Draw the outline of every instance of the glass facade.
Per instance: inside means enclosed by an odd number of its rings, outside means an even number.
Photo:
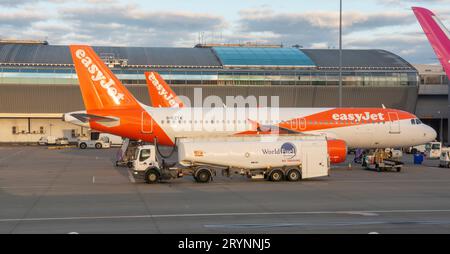
[[[313,62],[309,57],[299,50],[295,48],[263,48],[241,47],[212,47],[215,53],[224,66],[297,66],[312,67],[316,65]]]
[[[339,75],[338,71],[332,70],[269,70],[247,69],[244,70],[232,69],[201,70],[197,69],[151,69],[154,71],[158,71],[167,82],[172,85],[303,85],[326,86],[336,86],[339,82]],[[49,68],[27,67],[8,67],[4,66],[0,68],[0,84],[40,84],[63,85],[67,84],[78,85],[77,76],[73,68]],[[366,70],[350,71],[345,70],[342,74],[343,86],[418,86],[418,73],[412,70],[408,71],[384,71],[374,70],[370,71]],[[144,72],[150,69],[111,69],[124,84],[145,84]]]

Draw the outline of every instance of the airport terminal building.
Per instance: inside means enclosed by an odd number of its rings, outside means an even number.
[[[144,75],[145,71],[158,71],[177,94],[186,96],[193,100],[194,88],[202,88],[202,96],[216,95],[225,100],[225,96],[279,96],[280,107],[338,107],[338,85],[339,81],[338,50],[330,49],[311,49],[289,48],[277,46],[239,45],[199,45],[193,48],[123,47],[95,47],[93,48],[117,76],[142,103],[149,104],[149,99]],[[5,43],[0,45],[0,142],[35,142],[42,136],[66,137],[73,139],[87,134],[88,130],[62,122],[61,117],[63,113],[85,109],[68,46],[50,45],[43,43]],[[418,107],[420,76],[416,68],[399,56],[384,50],[343,50],[343,106],[366,107],[391,107],[415,113]],[[423,103],[422,107],[427,107],[427,103]]]

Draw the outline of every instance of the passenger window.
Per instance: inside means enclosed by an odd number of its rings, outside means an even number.
[[[140,162],[147,160],[150,156],[150,149],[144,149],[140,151],[142,152],[141,153],[140,156],[139,161],[142,161]]]
[[[416,124],[415,119],[411,119],[411,124],[414,125]]]

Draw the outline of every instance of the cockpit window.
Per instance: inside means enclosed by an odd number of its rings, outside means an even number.
[[[416,120],[416,124],[422,124],[421,120],[417,119]]]

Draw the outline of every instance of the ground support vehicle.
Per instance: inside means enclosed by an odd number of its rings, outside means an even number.
[[[148,183],[155,183],[163,179],[177,178],[187,175],[192,175],[196,182],[205,183],[210,181],[219,173],[225,176],[242,175],[255,179],[264,179],[276,182],[285,180],[292,181],[329,175],[330,161],[328,154],[326,137],[318,136],[285,137],[279,136],[272,141],[267,136],[263,142],[260,137],[237,137],[215,138],[182,138],[177,141],[177,160],[170,162],[158,155],[158,147],[154,145],[145,145],[137,147],[135,158],[133,162],[133,173],[137,178],[142,178]]]

